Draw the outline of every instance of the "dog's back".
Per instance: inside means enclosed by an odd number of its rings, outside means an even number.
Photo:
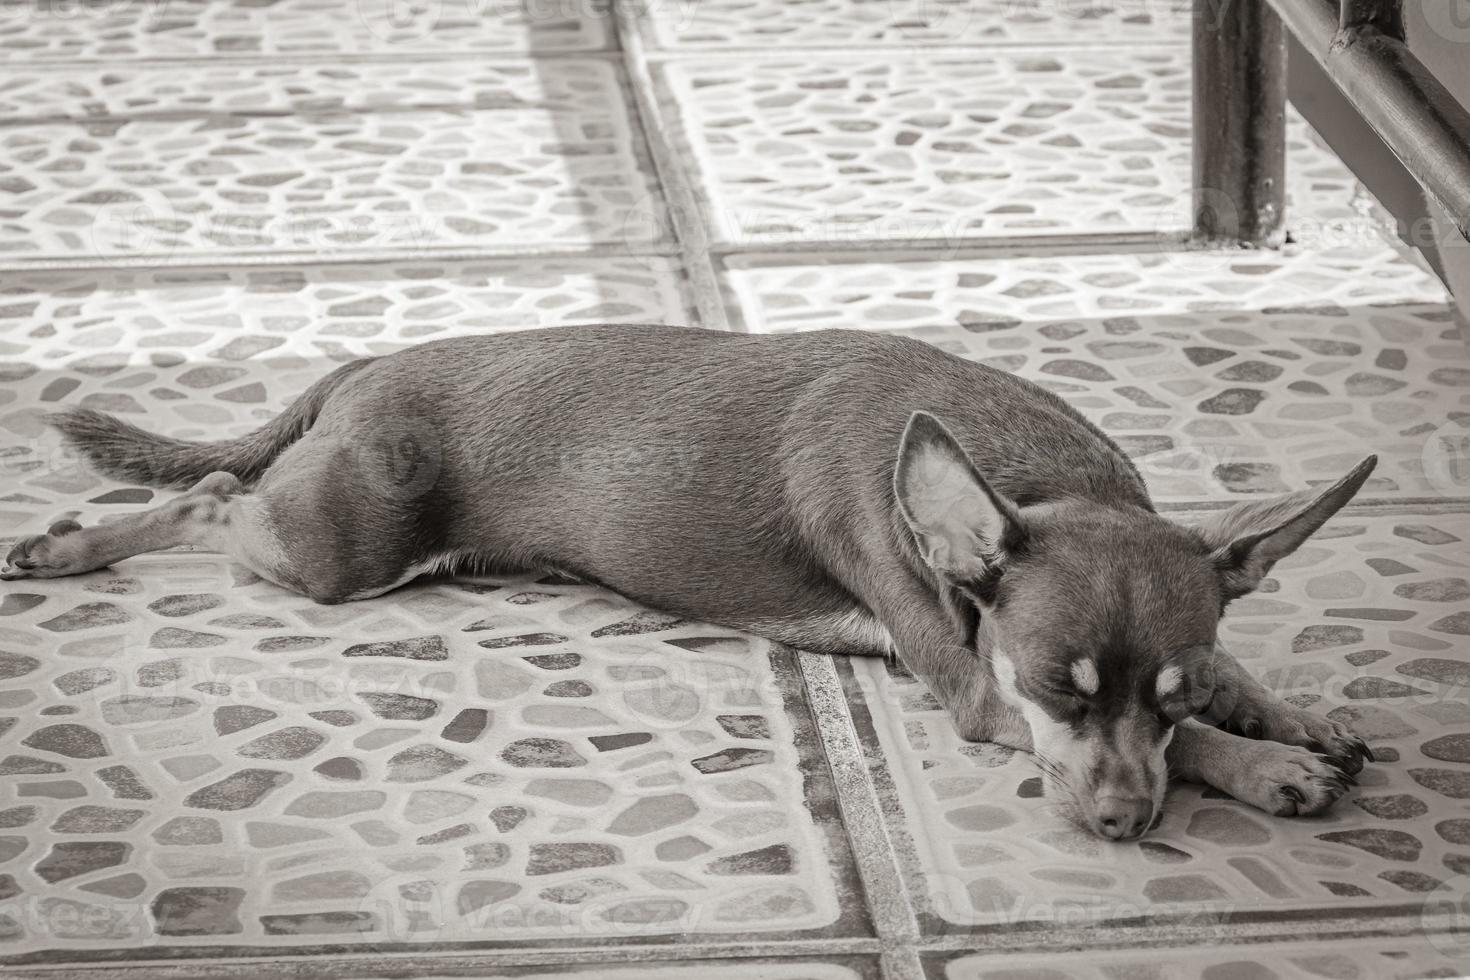
[[[943,415],[1000,490],[1025,503],[1078,495],[1112,506],[1149,506],[1142,482],[1121,451],[1059,399],[1035,385],[899,336],[831,330],[784,336],[735,335],[663,326],[569,328],[431,343],[378,360],[328,400],[312,432],[346,444],[388,421],[444,458],[434,481],[411,505],[444,517],[426,523],[448,554],[489,559],[497,567],[557,567],[666,610],[830,646],[771,624],[841,623],[862,605],[861,573],[881,553],[903,554],[908,545],[892,504],[892,467],[905,420],[917,409]]]

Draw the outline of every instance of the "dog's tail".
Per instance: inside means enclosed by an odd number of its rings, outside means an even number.
[[[248,485],[258,479],[281,452],[303,436],[312,426],[329,396],[342,382],[375,359],[366,357],[343,365],[315,383],[267,425],[239,438],[207,443],[191,442],[152,433],[97,410],[76,408],[45,416],[45,421],[61,432],[67,444],[79,451],[96,469],[111,477],[132,483],[184,489],[216,471],[229,472]]]

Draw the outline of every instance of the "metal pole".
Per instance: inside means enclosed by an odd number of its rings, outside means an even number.
[[[1194,65],[1193,224],[1195,242],[1200,245],[1274,247],[1284,241],[1286,60],[1285,37],[1281,21],[1265,0],[1195,0],[1193,32]]]
[[[1346,97],[1436,203],[1453,218],[1462,235],[1470,240],[1470,110],[1443,86],[1405,44],[1401,4],[1396,0],[1343,0],[1340,7],[1335,0],[1269,0],[1295,36],[1321,64]]]

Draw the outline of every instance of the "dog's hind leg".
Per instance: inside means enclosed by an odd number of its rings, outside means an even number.
[[[0,579],[51,578],[78,574],[102,568],[133,556],[183,545],[196,545],[227,553],[264,577],[275,579],[280,547],[260,533],[261,517],[257,500],[245,494],[241,481],[229,473],[215,472],[205,477],[186,493],[157,507],[101,525],[85,527],[70,519],[54,523],[45,534],[20,539],[11,549]]]

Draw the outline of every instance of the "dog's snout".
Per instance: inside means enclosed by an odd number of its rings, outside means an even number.
[[[1129,840],[1139,837],[1148,830],[1154,814],[1152,800],[1142,797],[1105,796],[1096,800],[1095,825],[1099,834],[1112,840]]]

